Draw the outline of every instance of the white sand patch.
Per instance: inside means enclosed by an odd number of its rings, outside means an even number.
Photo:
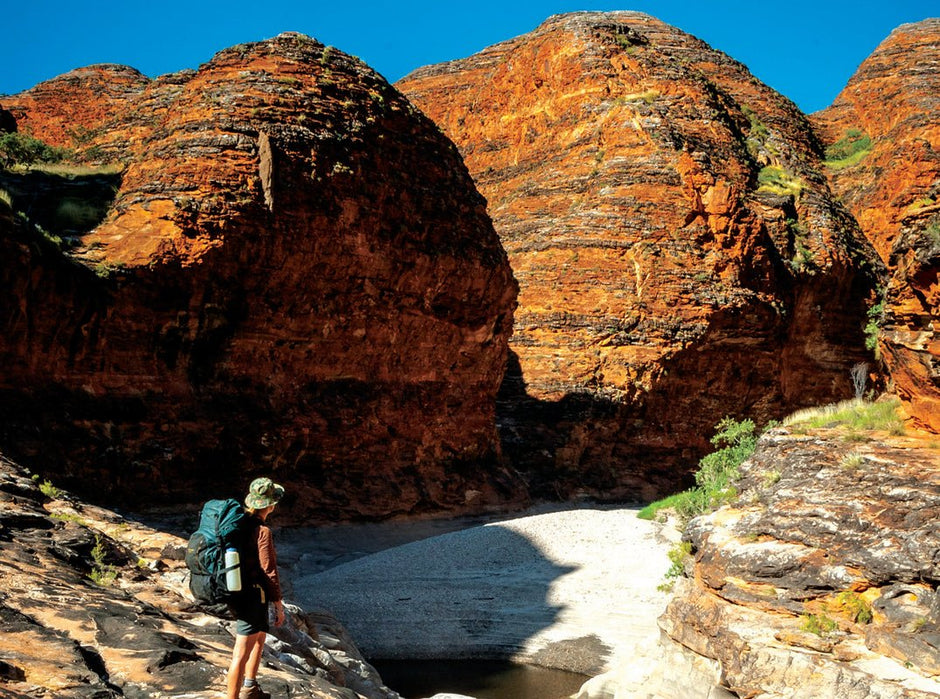
[[[625,659],[640,668],[648,653],[653,656],[659,632],[656,622],[668,598],[656,589],[669,566],[667,551],[670,545],[660,533],[660,525],[637,519],[635,509],[583,508],[524,517],[474,527],[391,548],[307,577],[295,568],[293,576],[294,595],[303,607],[329,609],[345,625],[368,658],[454,658],[508,656],[595,675]]]

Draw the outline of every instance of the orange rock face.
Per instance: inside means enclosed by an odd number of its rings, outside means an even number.
[[[505,452],[547,490],[571,494],[580,489],[617,496],[648,497],[676,489],[707,445],[703,438],[725,414],[770,419],[795,408],[850,396],[849,367],[866,357],[863,345],[864,302],[873,284],[869,271],[879,264],[851,218],[831,196],[819,164],[819,148],[810,126],[794,105],[753,78],[743,66],[680,31],[639,13],[581,13],[552,17],[531,34],[493,46],[469,58],[418,70],[397,86],[455,141],[483,195],[520,285],[509,374],[500,399]]]
[[[865,136],[871,140],[869,148],[859,149],[855,159],[834,164],[828,172],[833,190],[842,198],[891,272],[885,291],[886,304],[880,337],[881,353],[893,381],[911,416],[922,426],[940,432],[940,277],[940,90],[937,64],[940,59],[940,20],[932,19],[898,28],[869,56],[830,107],[812,117],[824,141],[830,145]]]
[[[132,105],[151,84],[151,80],[133,68],[111,64],[101,64],[74,70],[64,75],[36,86],[30,90],[19,95],[4,99],[3,106],[13,114],[19,131],[32,134],[52,145],[82,148],[93,144],[100,148],[103,141],[122,143],[123,149],[134,147],[127,132],[108,131],[108,125],[137,111]]]
[[[271,40],[227,49],[196,71],[149,81],[131,70],[108,67],[80,70],[3,102],[22,128],[51,143],[75,147],[90,159],[120,158],[126,165],[117,195],[104,220],[68,256],[37,242],[33,231],[11,215],[1,216],[5,297],[1,303],[0,384],[4,448],[80,489],[143,500],[219,494],[220,484],[238,495],[249,478],[263,472],[292,484],[294,512],[316,516],[380,516],[441,508],[476,508],[519,495],[519,484],[499,468],[500,448],[494,418],[496,392],[503,374],[517,288],[502,247],[456,149],[393,88],[359,61],[301,35],[285,34]]]

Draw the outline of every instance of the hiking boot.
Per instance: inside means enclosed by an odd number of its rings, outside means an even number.
[[[239,699],[271,699],[271,695],[262,690],[259,685],[256,684],[250,687],[242,687],[239,692]]]

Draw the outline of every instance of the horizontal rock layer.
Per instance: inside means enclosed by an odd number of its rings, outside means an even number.
[[[940,644],[940,526],[940,453],[921,438],[881,436],[847,450],[843,433],[820,430],[801,435],[779,428],[761,438],[756,454],[743,466],[737,503],[692,521],[686,535],[692,545],[694,562],[690,576],[681,582],[660,623],[669,638],[696,656],[715,663],[712,679],[741,697],[906,697],[921,699],[940,695],[940,666],[936,661]]]

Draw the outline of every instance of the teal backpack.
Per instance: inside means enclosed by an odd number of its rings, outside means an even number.
[[[199,526],[189,539],[185,559],[186,564],[190,571],[190,589],[196,599],[207,604],[219,604],[231,602],[238,593],[229,592],[225,581],[228,570],[225,565],[225,553],[227,548],[237,548],[243,562],[250,524],[250,518],[236,499],[210,500],[202,508]]]

